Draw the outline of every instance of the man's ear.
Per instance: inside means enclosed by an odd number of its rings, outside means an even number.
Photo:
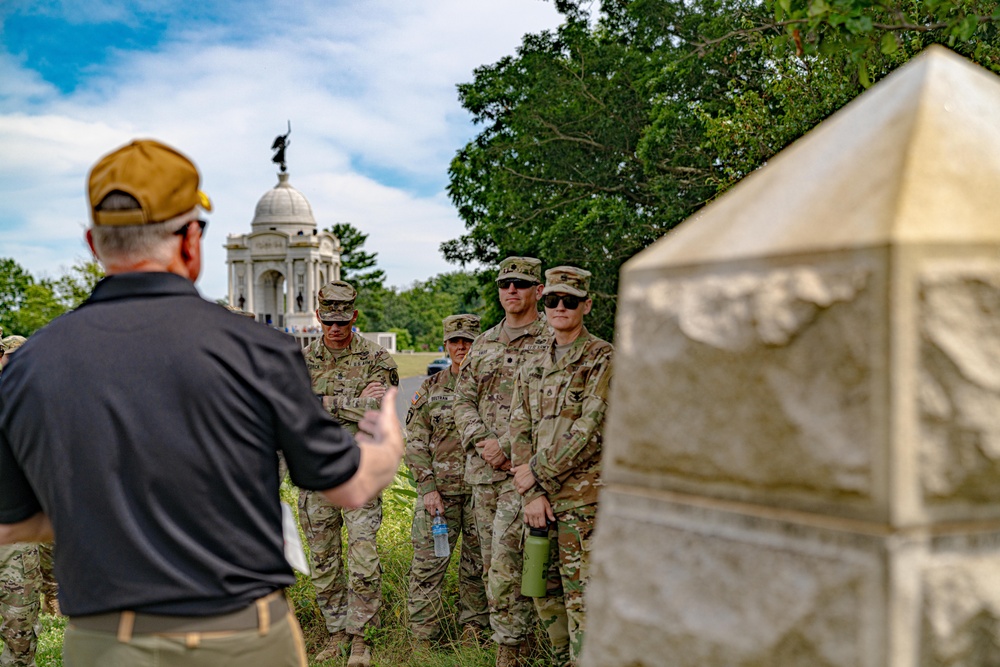
[[[85,233],[85,238],[94,258],[99,259],[94,245],[92,233],[92,229],[88,228]]]
[[[201,268],[201,241],[200,230],[196,232],[191,228],[197,228],[197,225],[189,225],[185,229],[185,233],[181,236],[180,257],[187,270],[189,279],[195,281],[199,277]]]

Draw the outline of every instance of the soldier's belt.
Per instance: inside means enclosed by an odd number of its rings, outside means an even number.
[[[179,635],[245,631],[256,629],[262,634],[266,634],[272,622],[279,620],[289,612],[289,606],[283,590],[278,590],[235,612],[209,616],[171,616],[122,611],[83,616],[74,616],[69,619],[70,625],[84,630],[115,633],[120,641],[127,642],[132,635],[143,634]]]

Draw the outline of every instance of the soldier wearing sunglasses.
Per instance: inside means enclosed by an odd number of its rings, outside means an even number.
[[[299,515],[309,542],[313,565],[312,580],[330,638],[314,658],[315,663],[340,655],[341,645],[351,642],[350,667],[367,667],[371,660],[371,650],[365,638],[365,627],[378,624],[378,611],[381,605],[381,566],[376,547],[376,536],[382,521],[381,494],[358,509],[344,509],[331,505],[320,493],[302,490],[299,499]],[[355,308],[356,290],[346,281],[332,281],[319,290],[317,316],[322,326],[322,337],[309,345],[304,352],[314,391],[328,411],[350,432],[356,433],[359,421],[367,410],[378,410],[386,390],[399,384],[397,364],[383,347],[354,333],[353,328],[359,314]],[[348,533],[347,576],[343,572],[341,527],[346,524]]]
[[[596,514],[598,489],[601,483],[601,457],[604,422],[612,374],[612,345],[588,333],[582,321],[593,305],[589,295],[590,272],[576,267],[562,266],[547,270],[543,295],[546,317],[555,334],[548,348],[534,363],[523,366],[516,379],[509,427],[515,488],[523,497],[524,520],[530,527],[549,528],[550,543],[553,548],[549,581],[560,580],[560,588],[534,600],[544,625],[554,600],[562,600],[568,620],[569,645],[563,633],[549,636],[562,665],[576,665],[583,642],[585,620],[584,595],[590,557],[589,547]]]
[[[505,312],[504,320],[478,337],[463,362],[456,388],[455,419],[467,454],[465,479],[472,487],[477,528],[480,538],[494,641],[498,642],[496,667],[519,664],[528,651],[528,640],[535,618],[531,601],[520,594],[522,557],[521,546],[521,499],[514,487],[510,471],[510,450],[506,438],[514,380],[524,361],[549,348],[551,333],[536,307],[542,292],[541,260],[529,257],[508,257],[501,262],[496,280],[499,300]]]

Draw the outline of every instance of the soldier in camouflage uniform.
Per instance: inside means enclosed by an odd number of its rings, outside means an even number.
[[[376,546],[376,536],[382,520],[381,495],[357,510],[343,510],[330,504],[318,493],[300,490],[299,515],[310,546],[313,569],[312,578],[330,637],[327,644],[313,659],[322,662],[340,654],[341,645],[351,640],[349,667],[368,667],[371,659],[370,647],[364,639],[365,627],[377,625],[381,601],[381,566]],[[387,389],[399,383],[397,365],[385,349],[352,332],[358,313],[353,307],[357,292],[346,282],[334,281],[319,289],[317,316],[322,323],[323,336],[305,348],[304,353],[314,392],[333,416],[355,435],[366,410],[379,410],[381,400]],[[348,532],[347,579],[343,571],[341,529],[345,524]]]
[[[36,545],[9,545],[0,547],[0,637],[5,645],[0,657],[0,667],[36,667],[34,657],[37,645],[37,623],[40,610],[40,574],[38,553]]]
[[[2,370],[11,359],[12,354],[27,340],[24,336],[14,335],[2,337],[3,331],[0,327],[0,374],[2,374]]]
[[[441,593],[449,559],[435,556],[431,525],[434,516],[442,515],[448,524],[449,542],[453,550],[460,534],[462,538],[459,581],[459,624],[463,627],[463,643],[478,644],[479,631],[490,622],[483,576],[482,556],[473,513],[471,489],[464,479],[466,456],[456,429],[453,414],[455,384],[460,366],[480,329],[480,318],[474,314],[452,315],[443,320],[444,346],[451,360],[451,367],[427,378],[415,394],[406,418],[406,462],[415,479],[419,495],[415,509],[412,530],[414,554],[409,575],[409,627],[420,643],[426,643],[440,633]]]
[[[519,594],[522,562],[522,538],[521,499],[514,487],[511,472],[509,442],[506,438],[514,380],[523,361],[549,348],[551,332],[537,311],[537,302],[541,295],[541,262],[536,258],[510,257],[501,262],[497,279],[500,302],[506,314],[504,320],[477,338],[463,363],[456,389],[455,418],[467,455],[465,480],[472,485],[477,527],[482,548],[493,638],[498,644],[496,666],[501,667],[517,664],[527,655],[529,638],[535,618],[531,600]],[[565,613],[559,623],[560,609],[552,609],[549,614],[552,633],[566,632]]]
[[[34,657],[37,645],[37,635],[36,626],[40,610],[39,587],[41,582],[37,545],[9,545],[0,547],[0,638],[4,645],[0,658],[0,667],[36,667]],[[22,336],[9,336],[0,340],[0,373],[10,360],[13,353],[25,340]]]
[[[522,367],[517,377],[509,429],[515,487],[523,497],[525,522],[532,527],[550,526],[549,537],[553,548],[547,597],[535,599],[544,624],[550,598],[562,598],[569,621],[568,656],[561,636],[549,636],[563,664],[576,666],[583,643],[585,623],[584,593],[589,572],[591,534],[594,526],[601,475],[603,429],[612,374],[612,345],[588,333],[582,321],[593,305],[588,295],[590,272],[575,267],[563,266],[547,270],[543,299],[547,319],[555,334],[546,352],[535,363]]]

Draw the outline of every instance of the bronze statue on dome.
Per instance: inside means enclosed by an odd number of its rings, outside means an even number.
[[[291,131],[290,120],[288,122],[288,130],[284,135],[280,135],[276,137],[272,145],[271,149],[276,151],[271,161],[280,165],[280,170],[282,173],[286,172],[285,155],[285,150],[290,144],[288,137]]]

